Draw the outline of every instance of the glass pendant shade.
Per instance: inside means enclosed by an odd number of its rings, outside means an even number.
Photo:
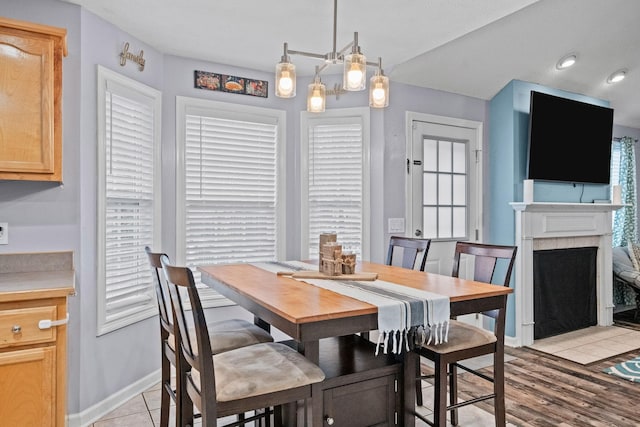
[[[276,64],[276,81],[275,96],[283,98],[293,98],[296,94],[296,76],[295,65],[289,62],[284,61]]]
[[[307,112],[314,112],[319,113],[325,111],[326,92],[326,88],[324,84],[317,79],[308,86],[307,107]]]
[[[358,91],[366,89],[366,57],[359,53],[352,53],[345,56],[344,61],[343,88],[348,91]]]
[[[388,77],[377,72],[371,79],[370,84],[369,103],[370,107],[377,108],[383,108],[389,106],[389,81]]]

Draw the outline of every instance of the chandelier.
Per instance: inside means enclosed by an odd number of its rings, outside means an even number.
[[[388,106],[389,100],[389,78],[383,74],[381,57],[377,62],[368,62],[362,53],[358,44],[358,33],[354,32],[354,40],[339,51],[336,50],[337,18],[337,0],[334,0],[333,35],[333,51],[323,54],[292,50],[288,49],[288,43],[284,42],[284,53],[280,62],[276,64],[275,95],[282,98],[293,98],[296,94],[296,68],[290,59],[290,55],[299,55],[323,60],[323,64],[315,67],[315,76],[313,82],[308,86],[307,97],[307,112],[325,112],[326,95],[339,95],[351,91],[360,91],[366,89],[366,66],[373,66],[377,68],[370,80],[369,105],[374,108],[383,108]],[[328,67],[337,64],[343,64],[343,85],[336,84],[334,88],[327,90],[320,77],[320,73]],[[345,53],[350,49],[350,53]]]

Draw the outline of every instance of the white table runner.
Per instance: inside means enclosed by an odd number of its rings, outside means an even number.
[[[385,354],[390,350],[394,353],[401,353],[404,341],[406,350],[409,351],[408,334],[411,328],[422,328],[426,332],[420,334],[421,345],[426,339],[428,345],[432,341],[436,344],[447,341],[450,312],[450,302],[448,297],[434,293],[380,280],[370,281],[343,281],[331,279],[319,279],[297,278],[295,279],[374,305],[378,307],[378,328],[380,333],[376,350],[377,354],[381,345]],[[253,265],[274,273],[281,271],[293,272],[303,270],[316,270],[318,266],[297,261],[278,262],[253,263]]]

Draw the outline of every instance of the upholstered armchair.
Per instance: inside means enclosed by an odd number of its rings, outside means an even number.
[[[636,313],[633,320],[637,320],[640,312],[640,270],[635,267],[632,261],[628,247],[614,247],[612,253],[614,283],[626,285],[635,292]]]

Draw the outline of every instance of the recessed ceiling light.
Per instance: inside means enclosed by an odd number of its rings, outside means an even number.
[[[561,58],[557,63],[556,66],[557,69],[560,70],[568,68],[575,64],[577,60],[577,54],[575,53],[570,53]]]
[[[627,70],[625,69],[621,69],[611,74],[607,79],[607,83],[612,84],[612,83],[616,83],[622,81],[626,76]]]

